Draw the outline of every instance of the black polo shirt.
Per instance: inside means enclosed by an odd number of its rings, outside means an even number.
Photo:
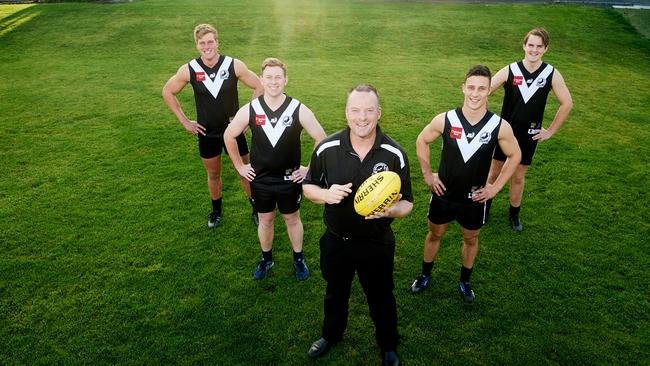
[[[328,229],[341,236],[354,238],[361,237],[370,237],[381,238],[389,231],[392,218],[366,220],[354,210],[354,194],[363,181],[375,173],[388,170],[396,172],[401,177],[401,188],[402,200],[413,201],[411,187],[409,163],[405,151],[393,140],[383,133],[377,125],[377,133],[374,145],[362,162],[359,157],[353,149],[350,140],[350,129],[346,128],[326,138],[317,146],[312,155],[309,172],[303,184],[312,184],[326,189],[335,184],[343,185],[352,182],[352,192],[338,204],[333,205],[325,204],[324,215],[324,222]]]

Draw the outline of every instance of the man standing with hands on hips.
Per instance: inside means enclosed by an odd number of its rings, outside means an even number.
[[[437,115],[422,131],[416,139],[416,149],[419,162],[425,182],[432,192],[428,215],[428,231],[424,243],[422,271],[411,286],[412,293],[420,293],[427,287],[442,238],[446,231],[450,222],[456,220],[462,228],[463,242],[461,255],[462,263],[460,274],[459,291],[465,303],[473,303],[475,298],[470,279],[479,247],[478,239],[481,227],[485,224],[486,214],[486,201],[496,195],[513,173],[520,160],[520,152],[510,126],[507,122],[487,109],[491,74],[488,68],[480,64],[469,69],[462,85],[464,100],[463,106]],[[487,183],[487,179],[493,152],[498,144],[507,158],[499,175],[493,183]],[[430,144],[439,138],[443,139],[441,156],[437,174],[433,173],[430,163]]]
[[[272,247],[274,235],[275,208],[277,206],[286,224],[289,239],[292,245],[295,275],[298,280],[305,280],[310,274],[303,256],[303,239],[304,233],[299,211],[302,189],[301,184],[307,172],[307,167],[301,166],[301,131],[305,130],[316,144],[326,137],[325,132],[309,108],[295,99],[283,94],[288,81],[286,65],[277,58],[268,58],[262,63],[261,80],[265,93],[240,109],[224,134],[224,141],[234,165],[240,175],[250,183],[255,206],[259,214],[258,236],[263,254],[253,274],[254,279],[261,280],[265,278],[273,265]],[[247,129],[251,129],[251,163],[247,164],[238,156],[236,137],[242,134]]]
[[[519,217],[525,184],[525,176],[534,156],[538,142],[550,139],[564,122],[572,108],[573,104],[571,95],[561,74],[552,66],[543,62],[542,58],[548,49],[549,41],[549,34],[544,28],[535,28],[527,33],[523,45],[525,53],[524,59],[506,66],[496,73],[491,82],[491,93],[503,85],[505,93],[502,107],[501,116],[510,122],[522,154],[521,162],[517,167],[510,181],[509,193],[510,199],[509,219],[512,229],[516,232],[523,232],[523,225]],[[560,105],[556,114],[548,129],[542,127],[543,117],[548,95],[550,91],[554,93]],[[495,151],[489,176],[488,181],[493,184],[501,171],[506,158],[502,150],[498,146]],[[491,199],[488,203],[488,211],[491,204]]]
[[[237,85],[239,80],[254,91],[253,98],[262,94],[262,86],[257,76],[241,61],[228,56],[220,55],[218,49],[219,45],[216,28],[208,24],[198,24],[194,30],[194,37],[200,56],[181,66],[165,85],[162,92],[164,101],[186,130],[198,138],[199,152],[208,177],[208,186],[212,201],[212,210],[208,218],[208,228],[216,228],[222,219],[222,185],[221,172],[222,168],[221,153],[224,148],[223,135],[231,119],[239,108]],[[197,115],[197,121],[190,120],[184,113],[176,96],[188,83],[193,86]],[[244,134],[237,137],[238,155],[248,162],[248,148]],[[252,205],[250,186],[247,180],[241,177],[240,182]],[[253,207],[252,218],[256,225],[258,220],[257,214]]]
[[[398,343],[396,302],[393,293],[393,276],[395,241],[390,225],[393,219],[408,215],[413,208],[408,158],[403,149],[394,141],[383,133],[378,125],[381,111],[377,90],[370,85],[357,85],[349,91],[345,110],[348,127],[328,137],[319,144],[312,155],[309,171],[303,185],[304,195],[313,202],[325,205],[323,217],[326,229],[320,240],[322,274],[327,283],[324,305],[324,319],[321,337],[313,343],[308,352],[309,358],[316,358],[322,355],[334,344],[341,341],[347,324],[348,306],[352,282],[356,271],[367,299],[371,317],[375,325],[377,342],[381,352],[383,365],[399,365],[399,359],[395,351]],[[400,197],[382,212],[375,212],[364,218],[354,211],[354,191],[372,174],[387,170],[397,173],[401,181]]]

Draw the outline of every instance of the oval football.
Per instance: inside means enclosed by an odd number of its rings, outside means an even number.
[[[399,195],[401,187],[401,181],[399,175],[391,171],[384,171],[373,174],[360,185],[355,194],[354,201],[354,207],[356,212],[360,215],[365,217],[376,211],[381,212],[393,202]]]

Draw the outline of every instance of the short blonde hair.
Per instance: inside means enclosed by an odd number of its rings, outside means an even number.
[[[287,74],[287,68],[285,64],[280,60],[276,58],[266,58],[263,62],[261,68],[261,72],[262,74],[267,67],[281,67],[285,77]]]
[[[198,24],[194,29],[194,34],[195,44],[201,38],[205,35],[209,33],[213,33],[216,41],[218,38],[218,34],[216,28],[209,24]]]
[[[525,45],[531,35],[537,36],[541,38],[544,45],[544,47],[548,47],[550,39],[549,33],[543,28],[534,28],[527,33],[524,39],[523,45],[524,44]]]

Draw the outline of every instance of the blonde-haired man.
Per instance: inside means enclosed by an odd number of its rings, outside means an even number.
[[[222,205],[221,152],[224,147],[223,133],[239,107],[237,85],[239,81],[254,91],[253,98],[262,93],[262,86],[257,76],[240,60],[220,54],[216,28],[208,24],[198,24],[194,30],[194,37],[199,57],[181,66],[178,70],[167,82],[163,88],[162,93],[165,102],[188,133],[197,136],[200,155],[208,176],[208,186],[212,201],[212,209],[208,219],[208,228],[214,228],[219,225],[222,215]],[[190,120],[183,111],[176,95],[188,84],[192,84],[196,105],[197,121]],[[245,137],[241,135],[236,139],[239,147],[238,154],[248,162],[248,148]],[[242,178],[241,184],[253,206],[248,181]],[[256,225],[258,218],[254,206],[252,216]]]
[[[250,182],[255,206],[259,214],[258,235],[262,251],[262,257],[255,269],[253,276],[256,280],[264,279],[273,265],[272,247],[274,234],[274,222],[276,205],[284,219],[293,251],[295,276],[299,281],[308,278],[309,272],[303,256],[303,226],[300,218],[301,184],[307,172],[307,168],[301,165],[301,146],[300,137],[303,129],[318,143],[327,136],[310,109],[299,101],[283,93],[288,81],[286,64],[275,58],[267,58],[263,63],[261,69],[261,78],[264,94],[242,107],[226,130],[224,140],[233,164],[242,178]],[[244,133],[247,129],[251,129],[251,155],[250,164],[242,159],[236,154],[237,148],[236,136]]]

